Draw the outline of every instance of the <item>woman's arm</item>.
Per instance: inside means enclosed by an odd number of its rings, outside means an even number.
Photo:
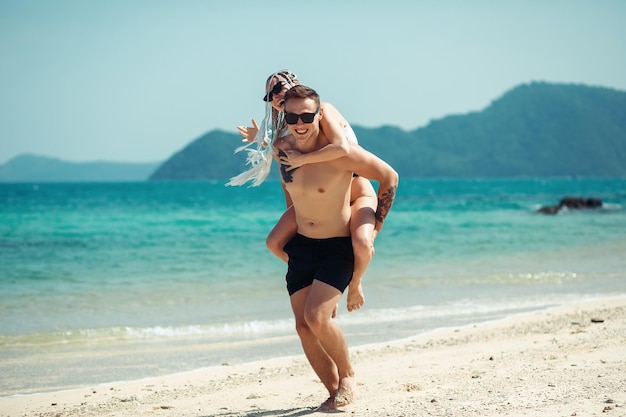
[[[321,162],[337,159],[349,154],[350,145],[343,130],[342,124],[343,118],[337,109],[329,103],[322,103],[323,112],[320,121],[320,128],[328,139],[330,143],[324,147],[314,152],[303,154],[294,150],[285,150],[286,156],[279,156],[280,162],[290,166],[288,170],[292,170],[306,164]]]

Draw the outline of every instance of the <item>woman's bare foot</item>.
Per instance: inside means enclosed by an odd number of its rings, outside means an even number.
[[[363,306],[365,301],[361,283],[356,286],[349,285],[348,289],[347,300],[347,308],[349,312],[355,311],[359,309]]]

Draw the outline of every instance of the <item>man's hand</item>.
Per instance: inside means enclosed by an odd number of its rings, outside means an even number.
[[[249,127],[241,126],[237,126],[237,130],[238,128],[240,135],[245,139],[242,139],[242,142],[253,142],[259,130],[258,124],[257,123],[253,117],[252,120],[252,125],[254,126]]]
[[[365,302],[361,284],[359,283],[357,286],[349,285],[348,289],[347,302],[347,308],[349,312],[351,312],[359,309],[363,306]]]

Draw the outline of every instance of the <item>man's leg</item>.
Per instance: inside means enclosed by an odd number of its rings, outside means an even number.
[[[306,322],[304,313],[307,302],[312,286],[309,286],[292,294],[290,298],[292,308],[296,322],[296,329],[300,339],[306,357],[317,375],[328,391],[333,399],[339,387],[339,379],[337,367],[329,355],[322,346],[319,340]],[[328,317],[330,321],[330,312]]]
[[[318,342],[334,364],[339,380],[336,396],[337,397],[336,406],[342,406],[352,402],[354,383],[354,371],[350,362],[349,353],[345,337],[339,326],[329,318],[332,310],[342,295],[340,291],[333,287],[315,279],[310,287],[304,310],[304,316],[307,326],[319,342]]]

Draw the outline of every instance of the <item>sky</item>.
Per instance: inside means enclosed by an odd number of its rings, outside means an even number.
[[[323,100],[332,103],[354,126],[375,127],[390,125],[411,131],[448,115],[480,111],[513,87],[535,81],[584,84],[626,90],[626,1],[620,0],[411,0],[319,0],[308,2],[282,2],[270,0],[105,0],[0,0],[0,165],[23,152],[72,161],[162,162],[203,134],[216,129],[237,133],[236,126],[264,118],[264,82],[271,73],[286,67],[297,74],[302,83],[316,89]]]

